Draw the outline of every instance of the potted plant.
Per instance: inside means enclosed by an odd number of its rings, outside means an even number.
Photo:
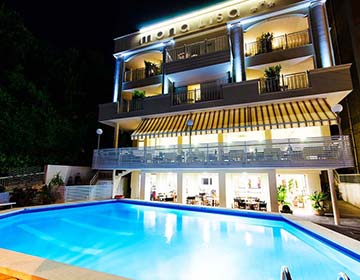
[[[139,90],[134,90],[133,95],[132,93],[132,98],[134,99],[138,99],[146,97],[145,96],[145,91]]]
[[[312,207],[314,211],[315,215],[324,215],[326,207],[325,201],[327,200],[328,196],[328,195],[320,191],[320,192],[315,191],[312,195],[309,196],[309,198],[312,202]]]
[[[262,35],[261,36],[257,38],[258,50],[258,54],[262,53],[271,52],[272,50],[273,33],[268,32],[266,33],[262,33]]]
[[[285,185],[280,185],[277,190],[277,199],[280,206],[282,206],[287,203],[284,201],[286,200],[287,196],[287,190]]]
[[[152,62],[144,60],[145,68],[145,75],[146,79],[148,77],[154,76],[160,74],[160,70],[159,66]]]
[[[281,65],[278,64],[278,65],[271,66],[267,68],[264,70],[265,84],[265,91],[268,92],[280,91],[280,79]]]

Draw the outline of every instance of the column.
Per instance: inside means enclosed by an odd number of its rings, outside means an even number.
[[[224,138],[222,133],[218,133],[218,161],[222,161],[223,157],[223,148]]]
[[[337,199],[335,186],[334,182],[333,171],[334,170],[330,169],[326,171],[328,172],[328,173],[330,192],[332,205],[334,220],[335,225],[340,225],[340,214],[337,203]]]
[[[269,192],[269,202],[271,203],[268,203],[267,210],[271,212],[279,212],[279,209],[277,197],[277,190],[276,175],[276,171],[275,169],[273,170],[269,170],[268,173]]]
[[[186,199],[185,188],[183,186],[183,172],[177,172],[177,203],[184,204],[186,203]]]
[[[231,47],[232,57],[232,70],[233,74],[232,77],[234,82],[238,82],[245,81],[246,79],[245,65],[244,42],[243,33],[243,29],[241,24],[238,23],[236,24],[231,25],[230,30]]]
[[[161,65],[162,73],[162,94],[168,94],[169,88],[167,75],[165,73],[165,66],[167,54],[167,49],[166,45],[163,49],[162,54],[162,67]]]
[[[141,200],[145,200],[145,195],[149,195],[145,193],[145,184],[146,174],[145,172],[141,172],[140,177],[140,198]]]
[[[120,110],[122,110],[122,100],[121,96],[122,90],[122,85],[124,77],[125,66],[125,62],[123,57],[117,57],[116,60],[115,68],[114,85],[113,102],[117,102],[120,101]]]
[[[140,190],[139,186],[140,186],[139,178],[140,172],[138,171],[133,171],[131,174],[131,199],[139,199],[140,197]]]
[[[226,183],[226,175],[225,171],[222,171],[218,173],[219,179],[219,199],[220,207],[230,208],[231,206],[231,201],[229,201],[229,198],[227,194]]]
[[[114,132],[114,148],[116,149],[118,148],[119,136],[119,123],[115,123]]]
[[[316,57],[316,67],[319,68],[329,67],[334,65],[333,55],[328,23],[325,4],[325,0],[313,0],[310,5],[310,19],[312,35],[313,43],[315,51]]]

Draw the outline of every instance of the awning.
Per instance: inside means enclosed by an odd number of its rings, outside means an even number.
[[[189,119],[193,120],[193,125],[191,129],[193,135],[202,134],[224,133],[244,131],[252,131],[285,128],[293,128],[314,126],[331,125],[337,124],[337,120],[336,116],[331,110],[329,105],[325,99],[312,99],[310,100],[296,101],[284,103],[263,105],[228,109],[176,115],[145,119],[143,119],[135,131],[131,135],[132,140],[139,139],[159,137],[172,137],[186,135],[190,132],[190,127],[186,126]]]

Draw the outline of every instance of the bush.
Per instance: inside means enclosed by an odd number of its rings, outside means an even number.
[[[16,202],[16,206],[20,207],[29,206],[35,205],[35,200],[34,202],[37,192],[37,190],[29,186],[22,188],[14,188],[11,194],[10,202]]]

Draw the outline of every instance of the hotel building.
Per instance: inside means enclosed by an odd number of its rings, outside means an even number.
[[[113,171],[114,194],[122,194],[123,188],[121,177],[130,173],[131,198],[141,199],[174,200],[178,203],[218,205],[225,207],[240,207],[243,201],[250,209],[252,201],[259,202],[257,206],[274,212],[278,212],[277,190],[280,185],[287,188],[287,200],[295,206],[302,206],[306,196],[321,188],[320,174],[327,170],[329,183],[333,187],[333,169],[353,167],[351,144],[347,135],[331,135],[331,131],[338,131],[337,104],[352,91],[350,64],[335,65],[327,17],[325,0],[235,0],[227,1],[142,28],[137,32],[115,39],[115,76],[113,101],[99,106],[99,121],[114,128],[114,148],[94,150],[93,169]],[[133,146],[129,148],[118,147],[120,130],[130,132]]]

